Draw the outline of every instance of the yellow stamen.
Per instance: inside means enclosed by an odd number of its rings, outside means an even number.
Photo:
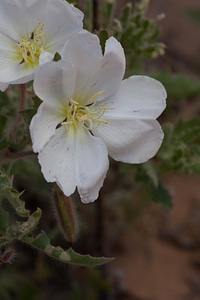
[[[107,124],[107,122],[101,118],[106,110],[109,110],[113,108],[108,108],[104,106],[108,103],[95,104],[97,103],[95,102],[91,102],[93,101],[100,95],[105,91],[101,91],[96,93],[91,97],[90,96],[89,100],[86,102],[90,104],[84,106],[75,100],[71,98],[68,99],[68,103],[66,111],[66,116],[65,120],[60,124],[63,125],[69,125],[78,126],[78,124],[84,127],[85,129],[90,130],[95,129],[100,123],[105,124]]]
[[[90,98],[89,99],[87,102],[88,103],[94,102],[92,101],[94,100],[100,95],[104,93],[103,89],[102,91],[100,91],[96,93]]]
[[[33,30],[30,35],[30,38],[26,40],[24,38],[19,44],[18,42],[17,46],[19,50],[19,54],[21,58],[21,60],[20,64],[24,63],[28,63],[32,65],[38,65],[40,55],[43,50],[43,39],[44,35],[43,31],[44,27],[44,23],[38,23]]]

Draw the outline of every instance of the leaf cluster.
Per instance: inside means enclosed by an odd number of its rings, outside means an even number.
[[[107,17],[107,21],[105,21],[105,28],[108,28],[109,35],[115,36],[122,45],[125,51],[126,56],[128,60],[134,63],[138,57],[143,58],[154,58],[160,55],[164,54],[165,45],[156,41],[159,35],[160,29],[159,31],[158,23],[163,16],[159,16],[156,18],[151,20],[146,17],[146,13],[148,6],[148,1],[144,0],[134,4],[134,10],[131,3],[127,3],[123,8],[119,17],[120,18],[113,18],[112,23],[111,20],[114,14],[112,10],[114,9],[114,4],[109,2],[107,5]]]
[[[164,15],[160,15],[154,19],[148,19],[146,15],[149,1],[145,0],[135,3],[133,7],[131,2],[125,4],[122,9],[119,8],[118,1],[111,1],[107,0],[103,1],[99,1],[99,5],[98,8],[100,13],[99,16],[93,16],[94,6],[95,5],[92,0],[88,0],[84,9],[85,11],[85,19],[84,24],[86,29],[92,31],[93,29],[94,18],[98,18],[98,29],[95,30],[101,39],[103,38],[102,43],[103,45],[108,37],[113,36],[121,43],[125,53],[128,64],[133,65],[138,58],[154,58],[163,54],[165,50],[165,45],[156,41],[160,32],[158,24]],[[102,35],[101,30],[104,34]]]
[[[168,99],[179,100],[179,101],[184,99],[185,98],[200,95],[200,83],[199,79],[193,76],[188,75],[181,73],[173,73],[167,70],[163,70],[160,72],[156,72],[158,73],[151,74],[152,77],[158,80],[163,84],[166,89],[168,97]]]
[[[177,124],[167,123],[163,125],[165,136],[164,141],[160,150],[158,153],[158,157],[161,170],[166,171],[174,171],[178,173],[185,173],[194,172],[200,175],[200,118],[194,118],[194,119],[183,121],[185,120],[180,120]]]
[[[140,165],[136,166],[136,171],[135,178],[134,178],[136,183],[140,182],[144,184],[145,188],[144,189],[146,194],[148,198],[154,202],[159,203],[166,209],[170,209],[172,206],[171,196],[169,192],[164,186],[160,178],[158,171],[159,171],[156,164],[152,161],[147,162]]]
[[[22,193],[18,192],[13,186],[13,181],[7,175],[2,169],[0,172],[0,193],[2,200],[6,198],[14,209],[17,216],[22,218],[26,218],[26,221],[17,220],[11,224],[9,218],[9,212],[1,208],[0,211],[0,247],[9,247],[10,244],[17,240],[27,244],[43,252],[47,255],[64,263],[73,264],[81,266],[91,266],[89,267],[100,265],[108,262],[113,260],[109,258],[99,257],[96,258],[89,255],[82,255],[77,253],[71,248],[65,250],[58,246],[52,246],[50,240],[46,233],[42,231],[36,235],[33,234],[33,232],[40,220],[42,213],[40,208],[38,208],[32,213],[25,208],[25,203],[21,199]]]

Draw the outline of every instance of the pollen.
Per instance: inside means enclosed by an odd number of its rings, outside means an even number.
[[[28,39],[24,39],[20,42],[17,45],[17,46],[19,50],[19,55],[21,60],[19,64],[27,63],[27,64],[31,65],[35,65],[35,66],[39,64],[39,59],[40,55],[43,50],[44,39],[44,35],[43,31],[44,27],[44,23],[38,23],[30,34],[29,38]]]
[[[86,102],[90,104],[85,105],[81,104],[77,101],[70,98],[68,99],[68,103],[66,111],[66,116],[65,120],[60,124],[63,125],[67,125],[80,126],[80,125],[84,127],[85,129],[90,130],[97,128],[100,123],[107,124],[107,122],[102,118],[106,110],[111,109],[106,107],[105,108],[106,103],[103,103],[97,104],[95,100],[98,96],[104,92],[105,91],[100,91],[93,95],[93,96]]]

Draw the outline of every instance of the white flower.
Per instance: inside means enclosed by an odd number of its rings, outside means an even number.
[[[59,52],[68,38],[73,34],[81,30],[83,15],[80,11],[66,1],[60,0],[1,0],[0,5],[0,82],[5,83],[24,83],[33,79],[35,70],[39,64],[52,60],[56,52]]]
[[[0,82],[0,91],[4,92],[7,88],[9,84]]]
[[[156,119],[165,107],[166,92],[162,84],[151,78],[144,76],[133,76],[122,81],[125,69],[125,59],[123,49],[113,36],[107,41],[103,57],[97,36],[83,31],[72,37],[65,45],[61,53],[62,59],[58,62],[51,62],[41,66],[36,74],[34,85],[35,92],[43,101],[31,122],[30,129],[34,152],[39,152],[39,160],[45,179],[49,182],[56,182],[67,196],[71,195],[77,188],[83,202],[87,203],[95,200],[103,183],[108,167],[108,154],[116,160],[131,163],[142,163],[154,156],[161,144],[163,137],[162,129]]]

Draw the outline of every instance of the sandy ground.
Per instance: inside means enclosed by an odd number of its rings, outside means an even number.
[[[135,235],[135,231],[131,230],[123,238],[123,250],[114,252],[116,259],[112,265],[113,270],[119,275],[123,290],[129,292],[132,298],[122,298],[126,299],[161,300],[196,300],[200,299],[200,178],[192,174],[177,176],[170,174],[165,179],[165,183],[172,193],[174,206],[170,212],[163,211],[160,207],[160,212],[156,210],[156,214],[160,213],[163,222],[158,222],[156,229],[152,235],[144,236],[144,240],[138,240]],[[166,56],[176,60],[173,65],[176,72],[188,71],[190,74],[193,70],[192,65],[200,64],[200,27],[191,21],[187,17],[186,13],[189,8],[196,8],[200,9],[200,0],[186,0],[176,1],[172,0],[154,1],[150,2],[149,17],[165,12],[166,18],[161,22],[162,33],[160,38],[167,46]],[[142,224],[148,230],[151,223],[145,221],[143,216]],[[186,107],[181,117],[185,118],[189,112]],[[192,115],[197,114],[194,108]],[[133,294],[138,297],[133,299]]]
[[[154,205],[143,215],[139,221],[144,231],[149,232],[138,239],[136,231],[130,230],[121,242],[123,245],[123,250],[119,252],[114,253],[116,259],[113,263],[114,272],[121,274],[121,280],[123,289],[146,300],[193,300],[200,299],[200,274],[199,270],[200,256],[200,188],[200,178],[194,175],[183,175],[179,177],[171,174],[166,180],[166,184],[173,196],[173,207],[169,213]],[[163,224],[152,219],[159,214],[164,221]]]

